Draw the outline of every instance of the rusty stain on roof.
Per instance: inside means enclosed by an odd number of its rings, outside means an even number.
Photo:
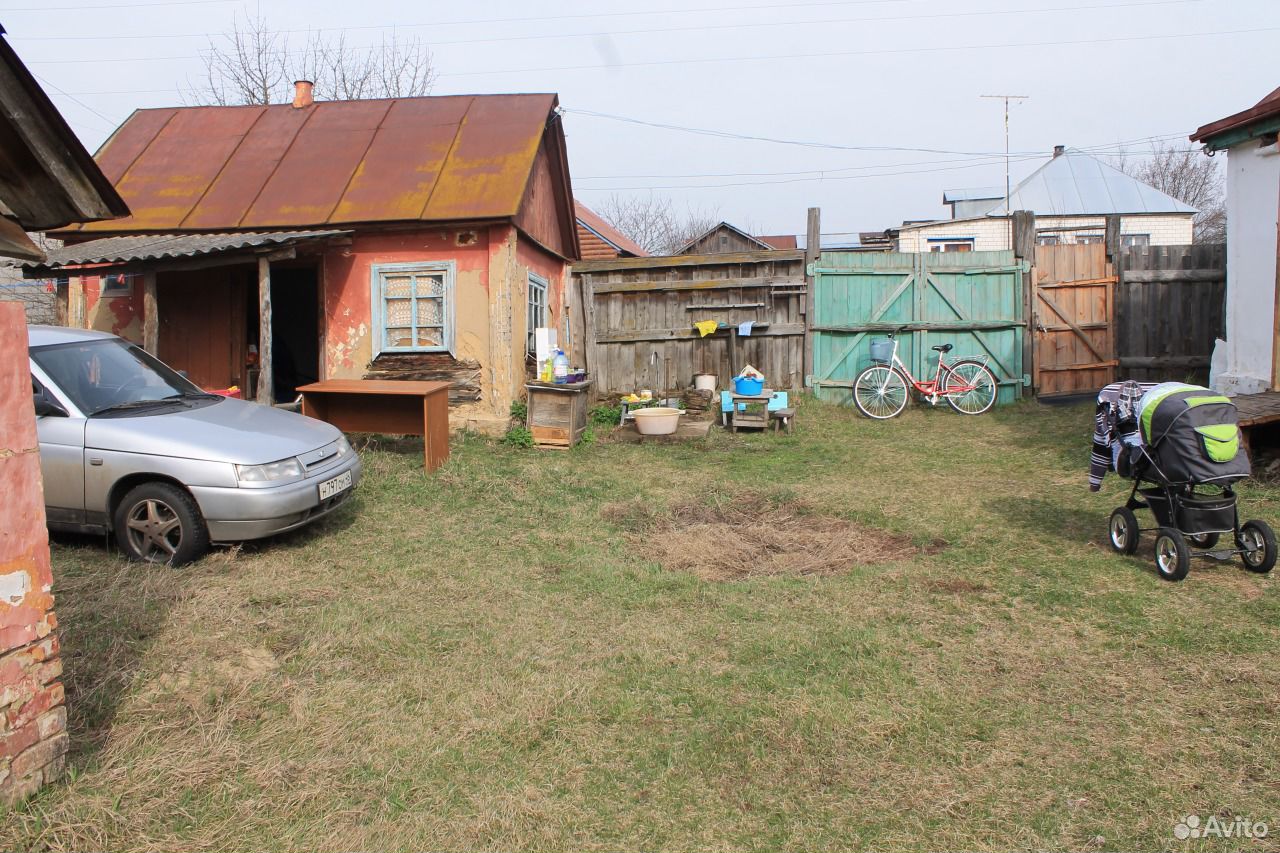
[[[134,213],[124,220],[78,226],[84,232],[262,229],[399,221],[449,221],[514,217],[518,213],[542,138],[558,102],[554,94],[431,97],[321,102],[297,110],[290,105],[168,108],[135,111],[98,152],[97,161]]]

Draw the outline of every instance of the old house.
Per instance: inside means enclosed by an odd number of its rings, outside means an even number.
[[[575,200],[576,222],[581,255],[582,260],[606,259],[624,257],[642,257],[650,255],[645,249],[623,234],[608,222],[580,201]]]
[[[1235,394],[1280,389],[1280,343],[1277,277],[1280,264],[1277,225],[1280,220],[1280,148],[1276,145],[1280,128],[1280,89],[1274,91],[1250,108],[1202,126],[1190,138],[1203,144],[1208,153],[1226,152],[1227,272],[1225,339],[1214,352],[1214,387]]]
[[[727,222],[721,222],[694,238],[672,254],[691,254],[696,255],[734,252],[772,250],[777,247]]]
[[[898,252],[950,252],[1010,250],[1012,246],[1011,211],[1026,210],[1035,213],[1036,240],[1043,245],[1103,242],[1108,215],[1119,215],[1122,245],[1175,245],[1192,243],[1194,208],[1081,151],[1057,146],[1050,160],[1013,188],[1006,203],[1004,188],[992,189],[947,190],[942,201],[951,209],[951,219],[905,222],[898,231]]]
[[[238,387],[259,400],[289,401],[301,383],[328,378],[444,378],[452,381],[453,424],[491,431],[505,426],[511,401],[521,392],[535,327],[564,323],[566,269],[579,250],[564,137],[554,94],[488,95],[316,102],[304,80],[292,104],[144,109],[132,114],[100,150],[96,160],[134,213],[118,222],[84,224],[59,234],[68,244],[27,273],[34,276],[68,275],[61,307],[68,324],[109,330],[141,343],[206,388]]]

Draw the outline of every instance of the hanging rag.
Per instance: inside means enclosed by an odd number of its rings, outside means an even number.
[[[1146,393],[1158,383],[1129,381],[1111,383],[1103,388],[1098,395],[1089,471],[1089,487],[1091,491],[1099,491],[1104,476],[1117,468],[1119,453],[1123,451],[1122,444],[1132,446],[1140,441],[1140,436],[1137,432],[1137,420],[1140,414],[1140,402]]]
[[[756,321],[752,320],[748,320],[739,324],[738,329],[738,335],[743,337],[750,336],[752,332],[752,328]]]
[[[717,330],[719,326],[719,322],[714,320],[705,320],[694,323],[694,325],[700,334],[700,337],[705,337],[711,334]]]

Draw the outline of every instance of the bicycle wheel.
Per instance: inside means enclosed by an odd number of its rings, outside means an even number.
[[[997,396],[998,384],[994,375],[985,365],[975,361],[961,361],[951,365],[946,372],[942,392],[948,404],[956,411],[962,414],[973,415],[984,413],[993,406]],[[969,389],[962,391],[955,391],[951,389]]]
[[[888,419],[896,416],[905,408],[908,396],[907,383],[897,371],[882,365],[873,365],[860,372],[854,382],[854,402],[861,413],[875,419]]]

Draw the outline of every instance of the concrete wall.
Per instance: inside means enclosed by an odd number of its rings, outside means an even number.
[[[0,493],[5,497],[0,503],[0,801],[11,802],[34,793],[41,785],[62,775],[68,744],[63,688],[58,679],[62,671],[51,590],[52,580],[28,361],[26,326],[22,306],[16,303],[0,303]]]
[[[1280,152],[1275,144],[1262,148],[1255,139],[1229,149],[1227,157],[1227,256],[1226,343],[1215,351],[1213,385],[1219,390],[1229,393],[1254,393],[1274,386],[1273,344],[1276,333],[1275,298],[1277,251],[1277,222],[1280,215]]]

